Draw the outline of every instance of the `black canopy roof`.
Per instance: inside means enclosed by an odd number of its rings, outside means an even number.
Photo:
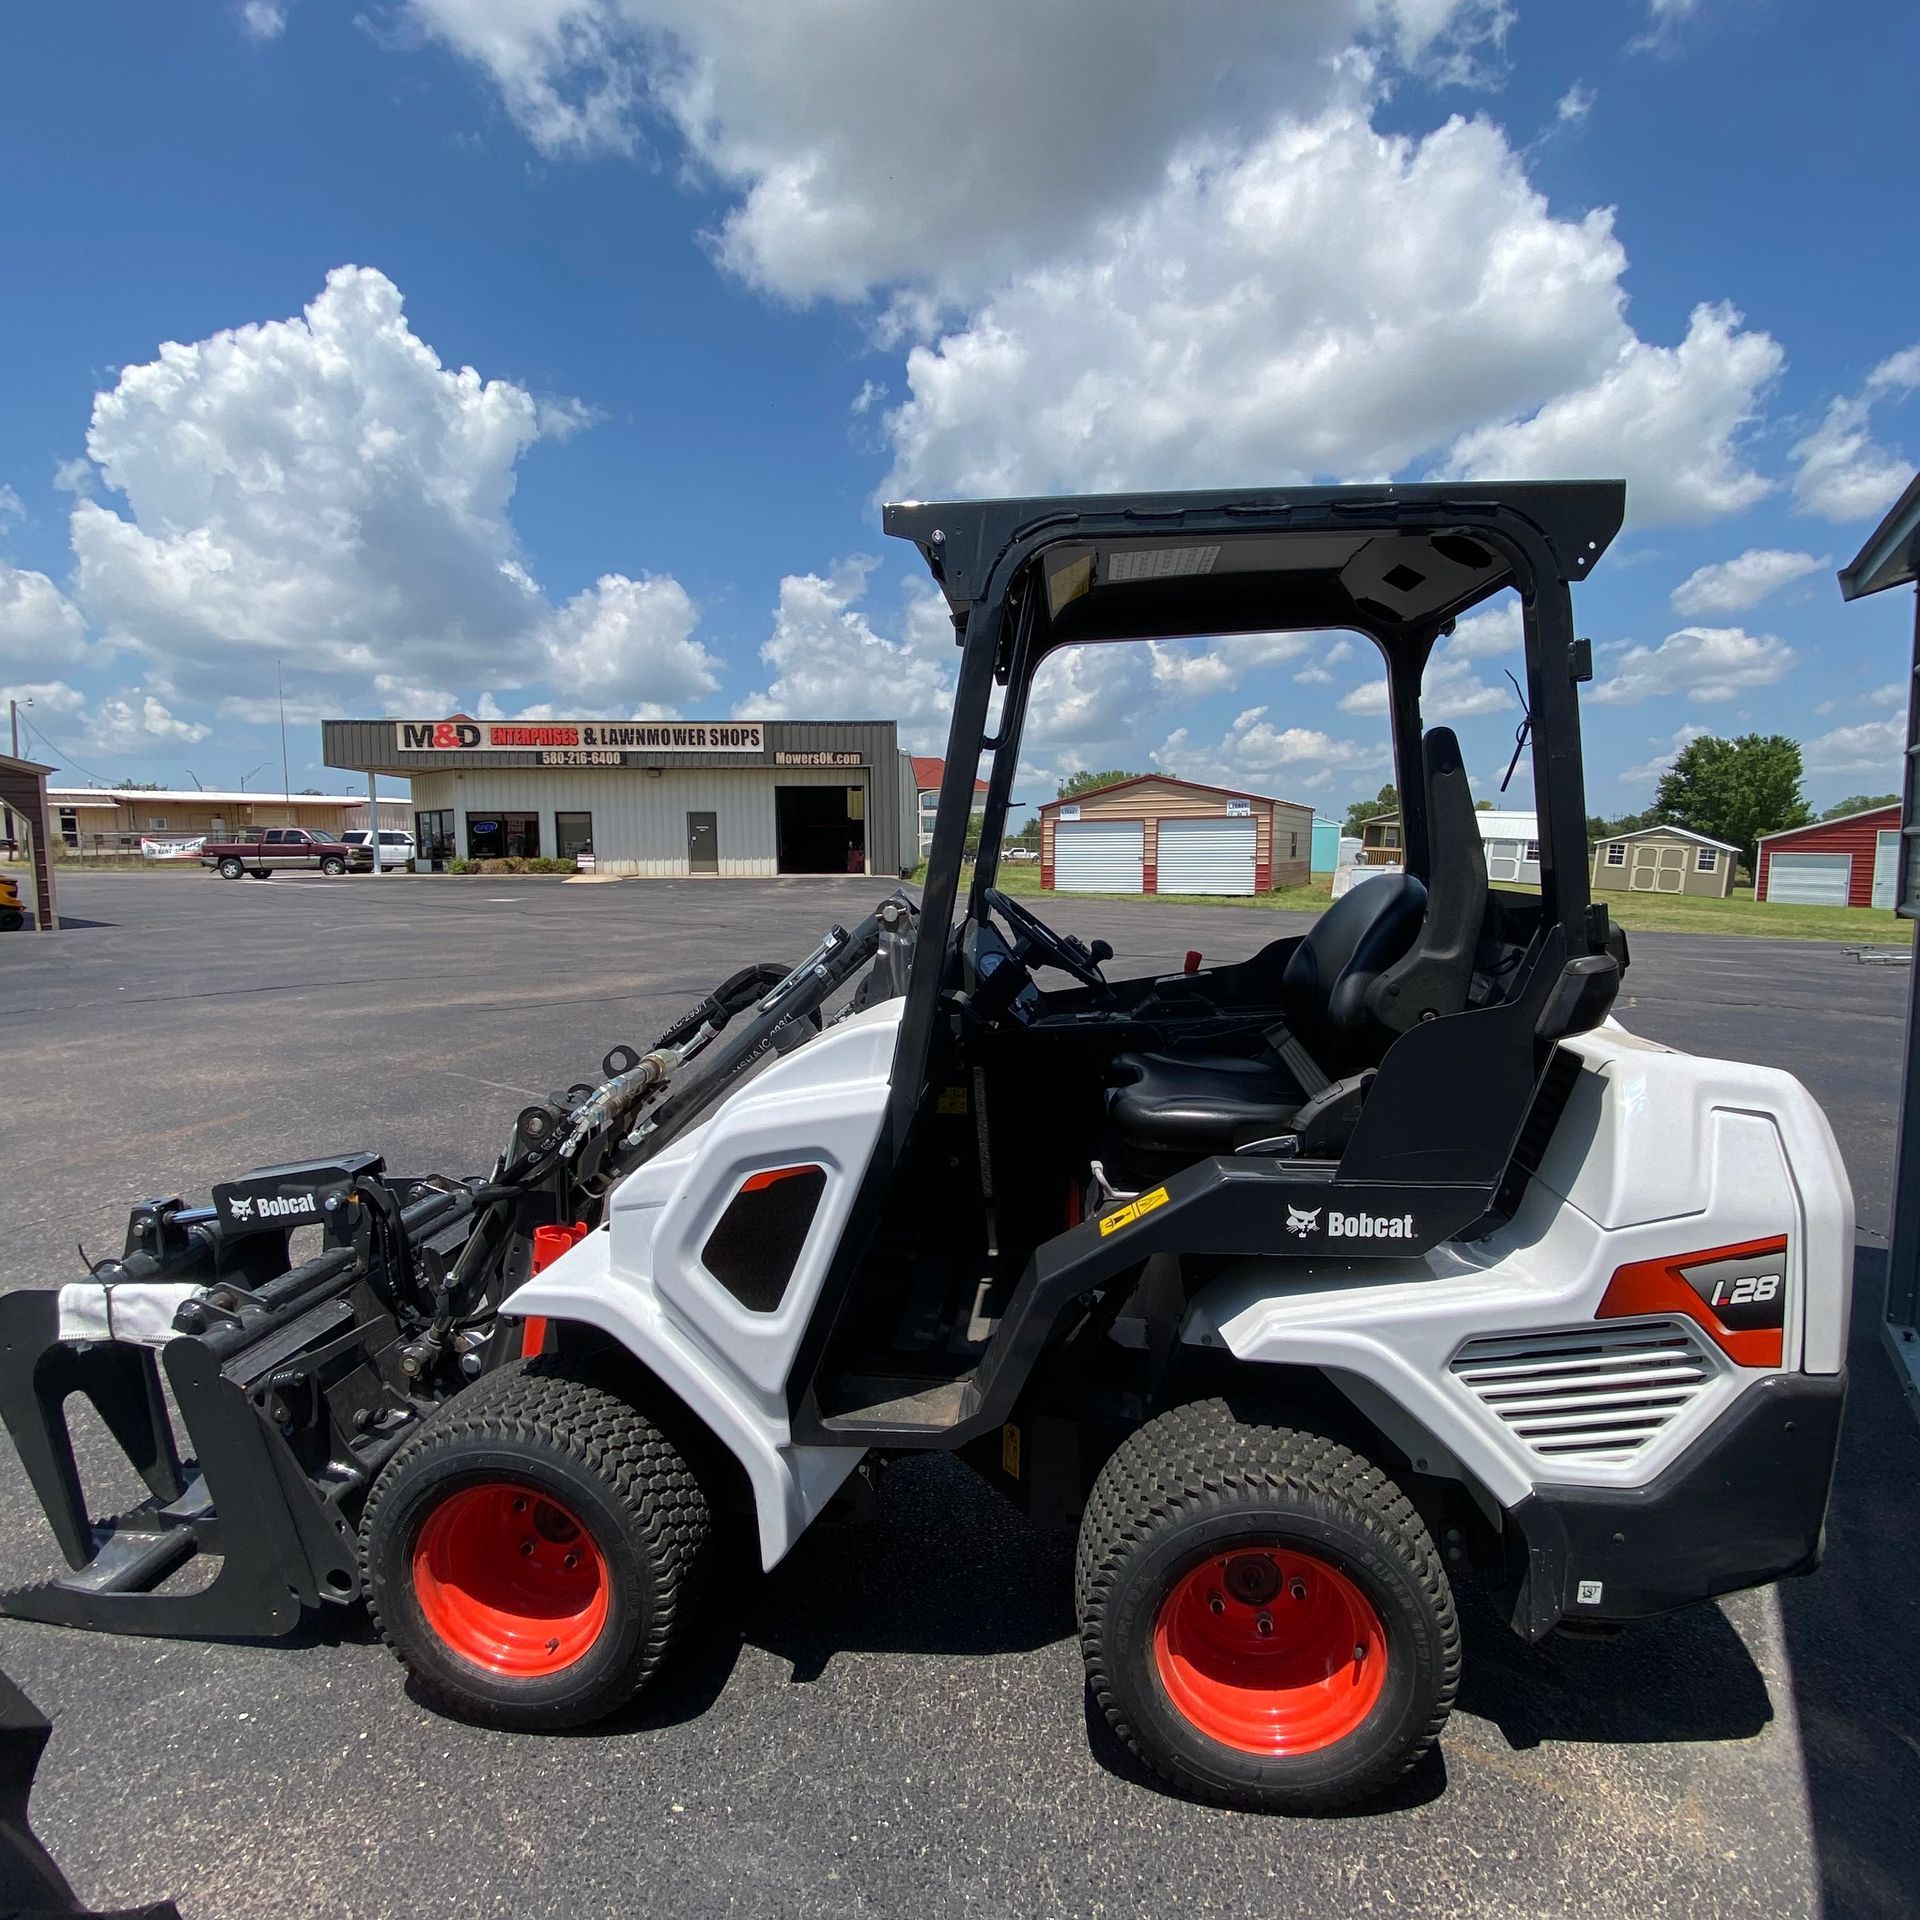
[[[885,531],[918,545],[957,618],[986,592],[1000,558],[1016,546],[1039,547],[1054,642],[1352,626],[1389,639],[1397,632],[1426,634],[1515,582],[1509,560],[1482,535],[1525,530],[1543,540],[1563,579],[1583,579],[1620,529],[1626,495],[1620,480],[1310,487],[891,504],[884,511]]]

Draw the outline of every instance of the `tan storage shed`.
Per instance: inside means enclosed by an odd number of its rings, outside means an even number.
[[[1041,806],[1041,885],[1048,891],[1244,896],[1307,883],[1311,874],[1312,808],[1264,796],[1200,784],[1165,775],[1140,776]]]
[[[1719,898],[1729,896],[1740,849],[1682,828],[1670,826],[1654,826],[1600,840],[1594,846],[1591,881],[1593,891],[1636,891]]]

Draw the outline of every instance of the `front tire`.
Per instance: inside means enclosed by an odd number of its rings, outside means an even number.
[[[1090,1687],[1110,1723],[1135,1754],[1173,1785],[1199,1797],[1262,1812],[1323,1812],[1375,1794],[1413,1765],[1435,1741],[1452,1706],[1460,1669],[1459,1631],[1446,1575],[1425,1523],[1395,1483],[1358,1454],[1328,1438],[1237,1414],[1218,1398],[1175,1408],[1129,1437],[1098,1475],[1079,1534],[1075,1596]]]
[[[325,875],[337,877],[344,874],[347,870],[345,861],[336,856],[329,856],[322,859],[319,870]]]
[[[242,862],[232,857],[219,861],[218,872],[223,879],[236,880],[244,876],[245,871]]]
[[[24,910],[15,908],[0,909],[0,932],[11,932],[23,930],[26,919]]]
[[[250,870],[255,879],[264,881],[270,878],[270,869],[263,867],[257,867]]]
[[[369,1494],[360,1529],[363,1582],[377,1629],[434,1704],[461,1717],[504,1728],[552,1730],[603,1718],[634,1696],[655,1671],[682,1627],[711,1532],[708,1503],[691,1469],[674,1444],[593,1365],[548,1355],[494,1376],[484,1390],[460,1395],[432,1415],[388,1463]]]

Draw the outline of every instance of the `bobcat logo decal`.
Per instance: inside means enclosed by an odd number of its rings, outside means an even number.
[[[1305,1238],[1316,1229],[1319,1221],[1321,1209],[1317,1208],[1309,1210],[1288,1206],[1287,1230],[1298,1237]]]
[[[236,1196],[229,1199],[230,1217],[237,1221],[249,1220],[253,1218],[256,1201],[251,1197],[242,1197]]]

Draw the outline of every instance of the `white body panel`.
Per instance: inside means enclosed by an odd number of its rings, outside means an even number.
[[[1737,1366],[1688,1320],[1670,1322],[1685,1380],[1636,1371],[1647,1396],[1632,1436],[1610,1441],[1596,1414],[1572,1413],[1593,1437],[1544,1443],[1513,1416],[1518,1390],[1491,1405],[1474,1379],[1528,1348],[1550,1354],[1554,1344],[1527,1337],[1557,1331],[1645,1338],[1668,1316],[1597,1322],[1594,1314],[1619,1266],[1786,1234],[1788,1288],[1784,1368],[1832,1374],[1843,1364],[1851,1295],[1853,1208],[1844,1168],[1826,1120],[1798,1082],[1777,1070],[1675,1054],[1612,1025],[1567,1043],[1586,1068],[1514,1219],[1486,1239],[1400,1260],[1249,1262],[1218,1277],[1192,1304],[1182,1337],[1253,1362],[1317,1366],[1336,1372],[1357,1403],[1435,1472],[1462,1479],[1508,1506],[1542,1483],[1632,1487],[1649,1481],[1767,1371]],[[1552,1358],[1519,1376],[1532,1384],[1578,1363]],[[1630,1351],[1607,1364],[1632,1366]]]
[[[860,1449],[793,1446],[790,1440],[785,1383],[884,1116],[902,1000],[894,999],[847,1020],[770,1065],[726,1099],[707,1120],[632,1174],[611,1196],[606,1231],[590,1235],[511,1296],[506,1311],[577,1321],[605,1332],[638,1356],[736,1454],[753,1486],[763,1564],[775,1565],[859,1462]],[[799,1257],[774,1312],[750,1312],[706,1270],[700,1252],[747,1176],[801,1163],[822,1167],[827,1179]]]

